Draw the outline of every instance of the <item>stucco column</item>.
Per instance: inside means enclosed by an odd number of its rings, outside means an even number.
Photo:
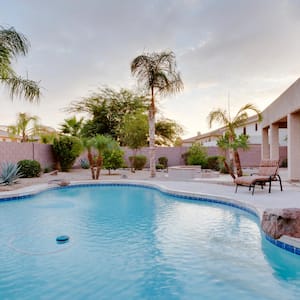
[[[270,152],[268,136],[268,128],[263,128],[262,131],[262,138],[261,155],[262,159],[269,159],[270,157]]]
[[[275,123],[276,124],[272,124],[270,128],[270,158],[274,160],[278,160],[279,158],[279,125]]]
[[[288,179],[294,181],[299,181],[300,179],[300,113],[291,113],[293,114],[288,114],[288,138],[287,136],[288,142]]]

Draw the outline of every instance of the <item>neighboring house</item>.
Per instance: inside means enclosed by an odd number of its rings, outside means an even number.
[[[263,143],[262,142],[262,136],[261,134],[262,130],[261,125],[258,121],[258,119],[256,115],[249,117],[246,125],[242,127],[236,128],[236,134],[239,135],[243,133],[249,135],[249,145],[259,144]],[[183,140],[183,146],[190,146],[196,142],[200,143],[204,146],[216,146],[218,138],[225,133],[226,127],[221,127],[221,128],[211,131],[207,133],[203,134],[198,133],[198,135],[187,139]],[[279,144],[282,146],[286,146],[287,142],[286,138],[287,134],[286,129],[282,128],[279,132]]]
[[[0,125],[0,141],[3,142],[21,142],[21,137],[16,135],[13,135],[9,134],[7,130],[8,126],[2,125]]]

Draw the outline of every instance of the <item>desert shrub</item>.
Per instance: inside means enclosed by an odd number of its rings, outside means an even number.
[[[158,165],[162,165],[164,167],[161,169],[165,169],[168,168],[168,158],[166,157],[159,157],[158,160]]]
[[[143,155],[137,155],[135,156],[130,156],[129,159],[130,162],[132,167],[136,170],[142,170],[145,166],[147,161],[147,157]]]
[[[212,170],[219,171],[220,169],[220,161],[219,156],[211,156],[207,157],[207,168]]]
[[[203,146],[198,143],[194,143],[189,149],[187,153],[187,164],[190,165],[201,165],[202,168],[207,168],[207,154],[206,150]]]
[[[89,169],[90,167],[89,161],[85,158],[81,159],[80,160],[80,165],[82,169]]]
[[[39,177],[41,172],[41,166],[39,162],[35,160],[22,160],[18,162],[18,166],[20,167],[20,171],[22,175],[22,177],[26,178]]]
[[[113,149],[109,149],[105,151],[104,152],[104,161],[103,165],[105,169],[109,170],[109,174],[110,174],[110,170],[115,170],[124,166],[124,152],[119,148],[115,148]]]
[[[48,173],[52,171],[53,171],[53,167],[51,166],[46,166],[43,171],[44,173]]]
[[[285,168],[289,167],[288,166],[288,162],[287,158],[286,158],[282,160],[280,167]]]
[[[53,144],[53,148],[57,159],[60,165],[62,171],[69,171],[70,169],[73,165],[76,159],[80,154],[82,150],[82,145],[80,141],[77,137],[69,136],[62,136],[54,139]]]
[[[156,169],[159,170],[165,169],[165,166],[162,164],[156,164]]]
[[[2,162],[0,166],[1,170],[0,179],[0,184],[6,185],[10,185],[17,182],[17,178],[18,179],[21,177],[20,168],[17,164],[9,162]]]

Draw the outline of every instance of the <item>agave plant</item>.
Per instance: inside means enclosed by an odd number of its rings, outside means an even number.
[[[6,185],[10,185],[17,182],[17,180],[21,177],[20,168],[17,164],[9,162],[2,162],[0,165],[1,170],[0,179],[0,184]]]

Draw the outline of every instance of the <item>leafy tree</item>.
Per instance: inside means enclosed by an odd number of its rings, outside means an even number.
[[[131,167],[131,171],[134,172],[135,171],[134,164],[135,158],[137,154],[137,150],[147,145],[148,133],[148,125],[147,116],[141,113],[137,113],[133,115],[129,115],[125,116],[124,121],[123,127],[121,131],[122,133],[122,138],[123,144],[130,148],[133,152],[133,157],[130,161]]]
[[[134,155],[136,154],[137,150],[147,145],[148,131],[148,125],[147,116],[141,113],[135,113],[137,114],[129,115],[125,116],[124,119],[123,126],[121,130],[122,135],[122,139],[121,140],[123,144],[127,146],[131,149],[134,150]]]
[[[146,53],[136,57],[131,63],[131,71],[133,75],[137,77],[138,82],[143,85],[146,91],[150,96],[149,115],[149,136],[150,158],[150,167],[151,177],[155,177],[156,173],[155,158],[155,123],[156,103],[155,105],[156,92],[162,96],[172,94],[178,92],[183,88],[183,84],[179,74],[176,70],[175,54],[170,51],[158,53],[155,52],[151,53]]]
[[[194,143],[189,149],[187,153],[187,164],[190,165],[200,165],[205,168],[207,164],[207,153],[205,148],[199,143]]]
[[[109,170],[109,175],[111,174],[111,170],[115,170],[119,168],[123,167],[124,163],[124,153],[121,149],[117,143],[114,143],[109,149],[105,150],[103,154],[104,158],[104,163],[103,165],[105,169]]]
[[[63,134],[66,134],[72,136],[80,137],[82,128],[83,126],[83,118],[79,118],[81,119],[77,120],[76,116],[74,116],[72,117],[63,121],[65,122],[61,124],[61,128],[60,129]]]
[[[182,127],[173,120],[167,119],[161,119],[156,122],[155,126],[156,140],[156,144],[159,145],[170,146],[174,145],[176,141],[180,136],[183,132],[183,131]]]
[[[22,139],[21,138],[21,142],[27,142],[33,137],[35,133],[35,129],[37,124],[38,118],[37,116],[32,116],[26,113],[19,113],[17,116],[17,120],[16,125],[10,125],[8,128],[8,133],[11,135],[21,135]]]
[[[107,87],[103,87],[98,91],[87,97],[86,97],[79,101],[74,101],[65,111],[80,113],[85,112],[92,118],[84,124],[82,131],[82,135],[86,137],[92,137],[99,134],[112,136],[115,140],[119,141],[121,140],[120,131],[123,126],[123,122],[124,116],[135,113],[139,111],[146,111],[146,104],[147,100],[146,97],[140,95],[130,90],[125,89],[121,89],[118,91]]]
[[[27,79],[21,77],[17,75],[13,69],[12,64],[12,60],[16,58],[20,55],[26,55],[30,46],[29,42],[23,34],[17,32],[13,27],[7,28],[0,26],[0,81],[7,86],[10,90],[10,95],[13,100],[13,96],[24,96],[28,101],[33,102],[34,100],[38,101],[40,97],[40,89],[38,83],[34,81]]]
[[[69,171],[70,169],[73,165],[76,159],[80,154],[82,150],[82,146],[81,142],[77,137],[65,136],[60,136],[59,138],[55,138],[53,142],[53,148],[56,156],[60,165],[61,170],[64,171]]]
[[[224,140],[221,139],[219,143],[222,149],[229,149],[230,159],[235,165],[237,172],[237,176],[243,176],[238,150],[238,148],[243,148],[243,142],[247,142],[244,137],[244,140],[238,139],[234,131],[239,127],[246,125],[248,118],[248,111],[252,111],[256,113],[260,122],[262,120],[262,116],[258,108],[257,108],[252,104],[247,104],[242,106],[235,116],[233,118],[229,115],[231,114],[225,110],[219,109],[214,110],[209,113],[208,118],[210,128],[214,122],[218,122],[221,125],[225,126],[226,130]],[[234,179],[235,177],[231,169],[229,172]]]

